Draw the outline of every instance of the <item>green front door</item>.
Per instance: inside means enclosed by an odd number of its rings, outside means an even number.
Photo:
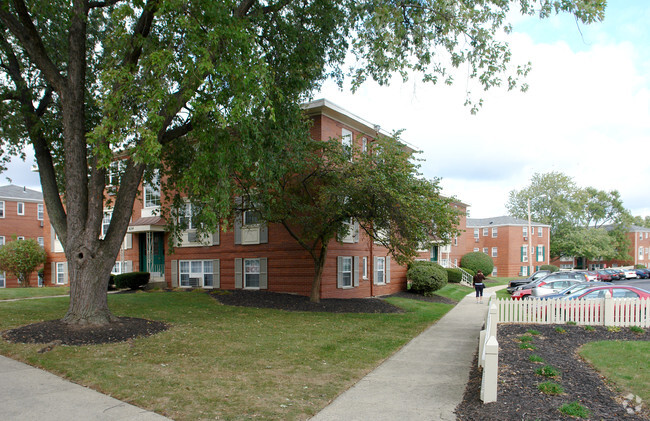
[[[161,277],[164,273],[164,232],[151,232],[149,233],[140,233],[139,239],[140,270],[152,273],[158,273]]]
[[[432,246],[430,260],[434,262],[438,262],[439,248],[439,246],[435,245],[437,246]]]

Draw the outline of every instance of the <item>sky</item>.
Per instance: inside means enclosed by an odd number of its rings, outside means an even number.
[[[570,15],[562,15],[543,20],[512,14],[513,31],[507,38],[513,54],[512,64],[532,63],[532,70],[526,79],[530,87],[526,93],[501,89],[479,92],[485,103],[477,115],[472,115],[464,104],[468,80],[460,73],[453,87],[428,85],[414,77],[405,83],[396,78],[387,88],[366,82],[356,93],[339,90],[333,83],[326,83],[313,99],[325,98],[389,132],[403,129],[402,139],[421,151],[422,165],[420,171],[428,178],[440,178],[443,193],[469,205],[470,217],[487,218],[505,215],[509,191],[525,189],[535,173],[561,172],[573,179],[578,186],[619,191],[626,208],[635,216],[650,216],[650,97],[650,0],[610,0],[603,22],[590,25],[577,24]],[[0,175],[0,185],[9,182],[40,190],[37,174],[31,171],[33,159],[23,162],[14,159],[9,170]]]

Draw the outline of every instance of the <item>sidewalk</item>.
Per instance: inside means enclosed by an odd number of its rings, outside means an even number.
[[[50,373],[10,359],[0,355],[0,419],[9,421],[20,420],[67,421],[73,420],[124,421],[160,421],[169,419],[162,416],[120,401],[85,387],[69,382]]]
[[[467,296],[440,320],[429,328],[340,396],[314,417],[310,421],[345,421],[442,420],[456,420],[454,410],[463,398],[474,356],[477,351],[479,335],[487,310],[488,298],[504,286],[485,289],[483,304],[476,304],[474,293]]]

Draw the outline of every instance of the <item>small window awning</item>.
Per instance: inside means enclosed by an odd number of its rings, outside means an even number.
[[[161,217],[157,216],[153,216],[151,217],[142,217],[137,220],[129,225],[127,232],[130,233],[159,232],[165,232],[165,221]]]

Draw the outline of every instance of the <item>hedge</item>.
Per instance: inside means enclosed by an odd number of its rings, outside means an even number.
[[[481,270],[486,276],[492,273],[494,265],[492,258],[486,254],[481,252],[470,252],[462,257],[460,266],[464,269],[470,269],[475,273]]]
[[[150,273],[146,272],[132,272],[116,275],[114,278],[116,288],[121,289],[128,288],[133,290],[138,289],[148,283],[150,279]]]
[[[411,283],[411,291],[425,295],[429,295],[438,290],[447,284],[447,273],[444,268],[435,262],[422,261],[418,261],[411,264],[407,272],[407,278]]]
[[[552,272],[556,272],[560,269],[557,266],[548,264],[549,265],[541,265],[539,268],[539,270],[548,270]]]

